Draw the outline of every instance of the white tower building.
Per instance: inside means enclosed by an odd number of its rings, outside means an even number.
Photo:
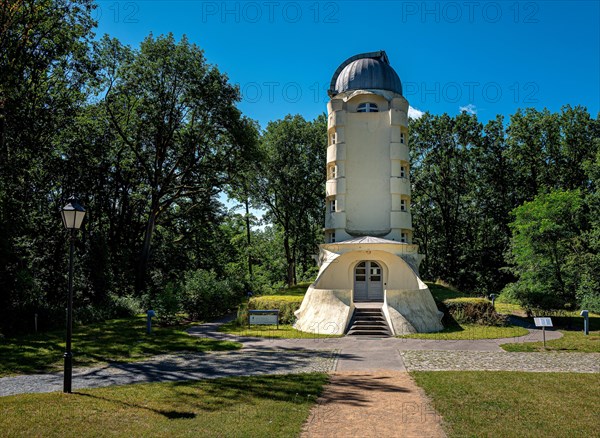
[[[440,314],[428,289],[418,276],[418,266],[422,258],[412,240],[410,168],[408,137],[408,102],[402,95],[402,84],[384,51],[354,55],[340,65],[334,74],[330,84],[328,110],[328,132],[325,237],[326,243],[320,246],[320,269],[318,277],[308,290],[301,307],[296,313],[297,319],[296,328],[307,332],[365,334],[399,334],[441,330]],[[367,322],[379,320],[377,324]]]

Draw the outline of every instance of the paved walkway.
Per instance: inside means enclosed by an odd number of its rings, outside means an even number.
[[[240,337],[219,332],[217,327],[223,322],[219,321],[214,323],[205,324],[189,329],[190,334],[196,336],[214,338],[225,340],[236,340],[243,343],[245,347],[254,349],[269,348],[295,351],[310,350],[314,351],[333,350],[338,352],[336,371],[410,371],[412,368],[406,366],[402,353],[408,351],[469,352],[498,352],[493,363],[501,366],[503,359],[507,355],[523,355],[522,361],[531,361],[534,367],[533,355],[530,359],[526,358],[532,353],[508,353],[500,348],[501,344],[512,343],[542,341],[542,330],[529,329],[529,334],[524,336],[498,339],[461,340],[453,341],[433,339],[383,338],[342,337],[338,338],[289,339]],[[563,335],[557,331],[546,331],[546,340],[558,339]],[[570,371],[569,361],[562,361],[562,371]],[[440,358],[445,355],[440,353]],[[570,353],[560,353],[566,355]]]
[[[78,368],[73,371],[73,388],[75,392],[79,389],[138,383],[205,379],[241,375],[283,374],[307,372],[329,372],[334,369],[336,356],[335,351],[298,351],[290,352],[285,350],[264,348],[260,350],[246,349],[231,352],[180,354],[156,356],[146,361],[131,363],[113,363],[100,367]],[[27,393],[62,391],[63,385],[63,373],[54,373],[0,378],[0,396]]]
[[[163,355],[154,357],[142,362],[130,363],[113,363],[101,367],[81,368],[74,371],[73,385],[75,389],[148,382],[202,379],[238,375],[275,374],[309,372],[362,372],[427,370],[470,369],[548,371],[599,372],[600,354],[550,353],[506,353],[498,346],[502,343],[540,341],[542,336],[540,330],[531,330],[527,336],[489,340],[470,340],[456,341],[385,338],[376,339],[351,337],[306,339],[279,339],[239,337],[216,331],[222,321],[193,327],[188,331],[194,336],[240,341],[245,345],[241,351],[227,352]],[[62,373],[8,377],[0,379],[0,396],[22,393],[60,391],[62,387]],[[555,339],[562,336],[559,332],[547,331],[546,340]]]

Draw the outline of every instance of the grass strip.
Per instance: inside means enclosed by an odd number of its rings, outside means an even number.
[[[66,435],[86,437],[104,436],[155,437],[285,437],[298,436],[302,426],[327,380],[327,374],[306,374],[270,376],[232,377],[192,382],[176,382],[141,384],[84,390],[71,394],[56,393],[42,394],[28,394],[3,397],[0,406],[0,428],[4,437],[27,436],[62,437]]]
[[[235,321],[223,325],[218,328],[218,331],[238,336],[259,337],[278,339],[309,339],[324,338],[339,337],[342,335],[320,334],[316,334],[304,332],[295,329],[290,325],[284,325],[280,324],[278,327],[275,325],[253,325],[249,326],[245,325],[238,325]]]
[[[486,326],[475,324],[458,324],[445,327],[442,331],[434,333],[421,333],[399,336],[401,338],[423,339],[442,340],[465,340],[488,339],[507,338],[523,336],[528,334],[528,331],[524,328],[516,326]]]
[[[543,342],[511,343],[499,345],[506,351],[513,352],[543,352],[547,351],[556,352],[572,352],[595,353],[600,353],[600,331],[596,331],[590,332],[587,336],[581,331],[573,331],[559,330],[564,336],[559,339],[546,341],[546,349],[544,349]]]
[[[445,429],[450,437],[501,437],[505,438],[538,437],[577,437],[598,436],[598,416],[600,412],[600,398],[597,391],[600,386],[600,374],[551,373],[497,372],[413,372],[411,374],[432,400],[436,410],[443,418]]]

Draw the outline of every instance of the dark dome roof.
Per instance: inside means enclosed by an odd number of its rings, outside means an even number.
[[[402,94],[402,85],[399,77],[390,64],[387,55],[384,51],[378,51],[356,55],[348,59],[338,67],[331,81],[328,93],[331,97],[348,90],[362,90],[375,89],[386,90]]]

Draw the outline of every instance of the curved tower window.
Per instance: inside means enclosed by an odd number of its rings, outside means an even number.
[[[376,104],[367,102],[366,103],[362,103],[358,105],[357,110],[357,112],[361,113],[368,112],[378,112],[378,108]]]
[[[327,178],[330,179],[336,179],[337,177],[337,165],[329,165],[327,171]]]
[[[407,175],[407,171],[406,166],[401,166],[400,169],[400,178],[406,178]]]

